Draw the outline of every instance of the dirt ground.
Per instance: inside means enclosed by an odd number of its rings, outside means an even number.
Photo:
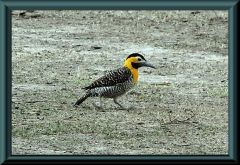
[[[130,155],[135,154],[178,155],[209,155],[228,154],[228,11],[222,11],[13,11],[12,16],[12,155],[18,155],[67,154],[65,155],[123,154]],[[96,79],[102,76],[108,71],[122,66],[127,56],[136,52],[141,54],[158,69],[146,68],[140,68],[139,82],[132,92],[120,98],[120,102],[127,106],[135,105],[135,109],[128,111],[118,109],[111,99],[103,99],[105,110],[96,109],[91,102],[98,102],[100,98],[89,98],[76,109],[72,106],[84,93],[83,87],[87,86]]]

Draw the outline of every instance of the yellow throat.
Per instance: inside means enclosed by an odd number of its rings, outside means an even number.
[[[130,57],[132,58],[129,58],[125,61],[124,66],[125,67],[127,67],[131,72],[133,76],[133,81],[135,84],[138,80],[138,74],[139,76],[138,71],[138,69],[134,68],[131,63],[133,62],[137,62],[138,61],[136,57]]]

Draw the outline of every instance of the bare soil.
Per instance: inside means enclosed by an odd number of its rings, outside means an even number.
[[[228,11],[223,11],[13,11],[12,16],[12,155],[40,155],[53,154],[80,155],[103,154],[126,154],[187,155],[209,155],[228,154]],[[136,52],[141,54],[158,69],[139,68],[140,75],[138,84],[133,90],[119,100],[126,106],[136,105],[134,110],[128,111],[118,109],[111,99],[103,99],[105,110],[98,110],[92,105],[94,101],[98,102],[99,98],[89,98],[77,108],[73,108],[73,103],[86,92],[81,88],[88,85],[96,79],[104,75],[108,71],[122,66],[127,56]]]

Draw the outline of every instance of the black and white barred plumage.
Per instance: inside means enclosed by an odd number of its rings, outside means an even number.
[[[134,86],[132,73],[131,72],[128,68],[124,67],[121,68],[117,69],[116,69],[109,72],[104,76],[98,79],[88,86],[83,88],[84,89],[88,90],[86,94],[75,103],[75,107],[76,106],[80,104],[86,99],[89,97],[97,96],[98,97],[115,98],[119,96],[120,96],[128,91]]]

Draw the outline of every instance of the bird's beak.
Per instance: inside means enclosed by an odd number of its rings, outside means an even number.
[[[146,61],[142,62],[139,62],[140,67],[141,66],[150,67],[155,69],[157,68],[150,63]]]

